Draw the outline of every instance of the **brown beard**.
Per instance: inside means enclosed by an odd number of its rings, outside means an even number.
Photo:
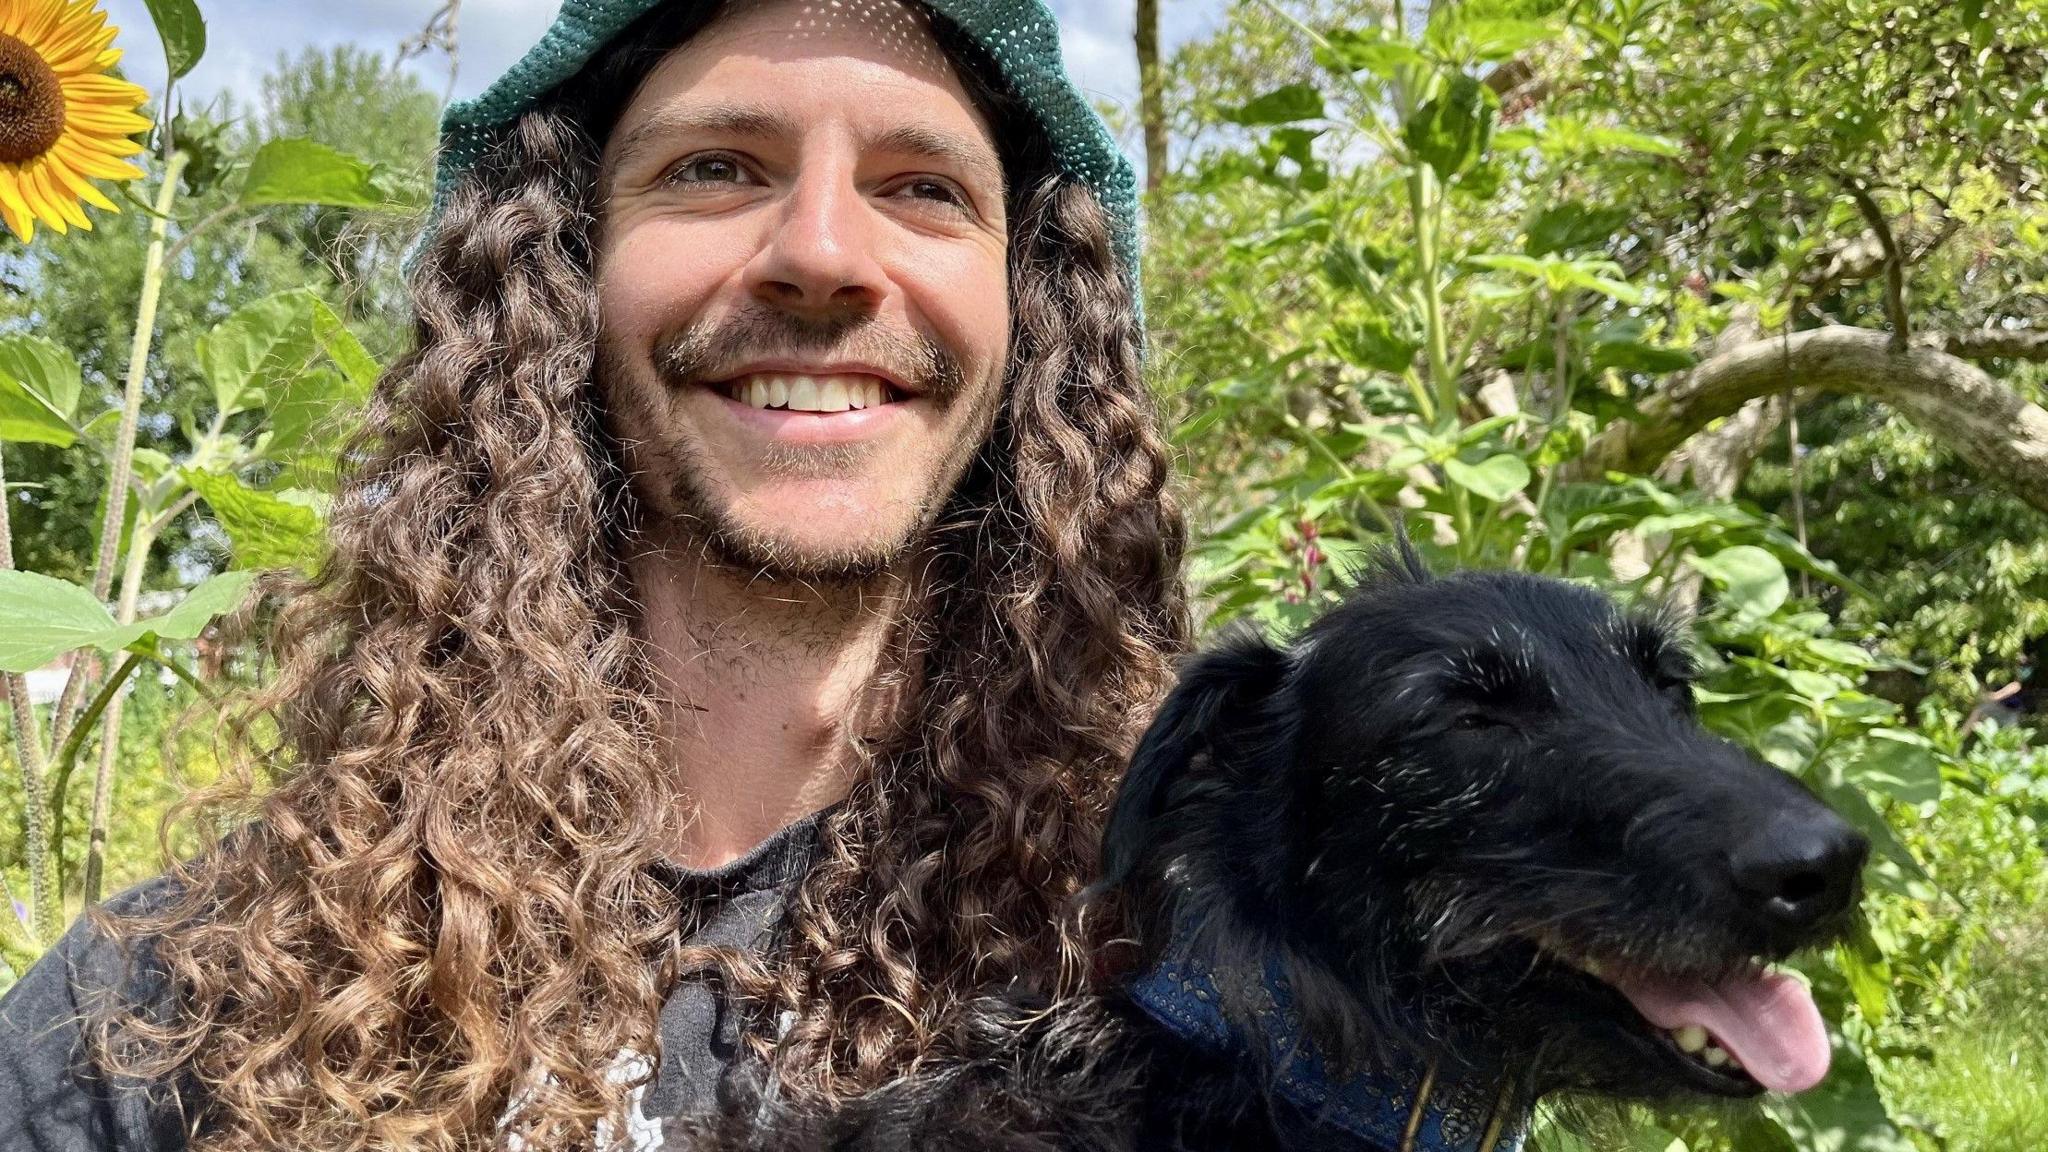
[[[697,447],[683,440],[663,445],[639,444],[657,458],[644,461],[634,483],[660,483],[664,523],[641,525],[646,535],[696,549],[755,578],[838,587],[869,585],[920,549],[985,435],[1001,390],[993,390],[972,427],[981,430],[957,447],[905,531],[885,540],[825,553],[798,553],[772,535],[742,524],[703,482],[708,468]],[[959,402],[968,390],[958,362],[935,342],[918,335],[894,331],[858,312],[814,320],[776,308],[754,307],[721,322],[698,325],[669,336],[655,350],[654,363],[661,384],[670,390],[703,386],[727,366],[762,356],[856,360],[880,367],[943,412]],[[876,450],[868,444],[823,447],[768,446],[761,467],[770,474],[800,479],[833,474],[866,459]],[[594,371],[600,395],[606,398],[615,434],[624,440],[626,428],[652,426],[614,354],[602,340]]]

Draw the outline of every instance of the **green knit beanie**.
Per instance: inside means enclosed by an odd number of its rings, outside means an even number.
[[[1112,140],[1107,128],[1068,78],[1060,53],[1058,21],[1040,0],[920,0],[928,8],[954,22],[997,62],[1006,81],[1028,106],[1050,140],[1056,165],[1092,190],[1113,220],[1116,249],[1135,296],[1138,279],[1138,231],[1136,182],[1131,165]],[[538,44],[474,100],[452,103],[444,114],[433,208],[424,231],[431,236],[453,184],[487,149],[495,132],[575,75],[640,16],[664,3],[689,3],[693,0],[564,0],[558,16]]]

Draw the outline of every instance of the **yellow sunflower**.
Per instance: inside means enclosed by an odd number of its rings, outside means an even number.
[[[150,129],[151,122],[134,111],[148,99],[144,89],[106,74],[122,53],[110,47],[117,33],[93,0],[0,0],[0,218],[23,243],[32,239],[38,220],[61,234],[72,226],[91,229],[80,201],[114,212],[119,208],[90,182],[95,179],[128,180],[142,176],[141,170],[121,159],[144,151],[130,136]]]

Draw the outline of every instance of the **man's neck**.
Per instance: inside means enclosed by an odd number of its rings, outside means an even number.
[[[696,544],[644,549],[628,563],[665,708],[666,759],[696,810],[670,853],[676,862],[691,868],[715,868],[737,858],[789,823],[844,798],[850,782],[849,723],[862,711],[902,600],[900,579],[890,576],[866,586],[815,586],[792,580],[772,580],[723,565]]]

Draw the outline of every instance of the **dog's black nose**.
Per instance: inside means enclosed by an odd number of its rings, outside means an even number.
[[[1845,910],[1853,899],[1868,850],[1867,840],[1830,811],[1816,807],[1777,811],[1731,853],[1730,864],[1736,889],[1766,926],[1776,933],[1798,934]]]

